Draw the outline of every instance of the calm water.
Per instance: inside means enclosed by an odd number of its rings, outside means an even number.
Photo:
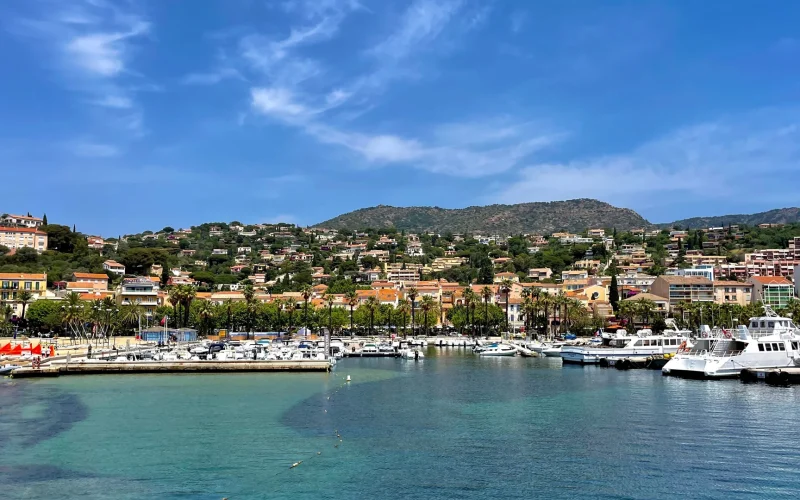
[[[69,377],[49,380],[0,382],[0,497],[14,499],[260,499],[264,498],[327,499],[375,498],[394,499],[576,498],[797,498],[800,485],[800,389],[739,384],[735,381],[704,382],[664,378],[658,372],[560,366],[560,360],[513,358],[479,359],[467,353],[431,351],[422,363],[390,359],[344,360],[332,374],[291,374]],[[342,383],[348,373],[354,382]]]

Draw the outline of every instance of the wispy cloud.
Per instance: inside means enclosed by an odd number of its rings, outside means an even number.
[[[641,203],[668,205],[678,196],[694,195],[726,201],[767,189],[779,197],[785,180],[800,160],[800,110],[763,110],[683,128],[642,145],[629,153],[556,163],[536,164],[521,169],[518,178],[509,186],[500,186],[488,197],[487,201],[509,203],[558,200],[572,198],[591,197],[624,204]]]
[[[73,154],[80,157],[95,158],[105,158],[117,156],[120,152],[118,148],[113,145],[80,140],[66,144],[68,150]]]
[[[216,85],[224,80],[233,79],[244,80],[244,78],[239,71],[233,68],[220,68],[220,69],[213,71],[201,73],[190,73],[181,79],[181,83],[187,85]]]
[[[141,111],[135,101],[135,92],[149,85],[140,74],[129,67],[140,41],[151,32],[152,26],[145,18],[113,3],[99,0],[81,0],[67,4],[53,3],[36,4],[34,15],[22,16],[8,20],[11,32],[33,43],[33,48],[50,55],[53,67],[62,73],[63,86],[90,96],[83,101],[114,114],[106,117],[111,120],[125,123],[124,129],[137,135],[143,134]]]
[[[515,10],[510,17],[510,29],[513,34],[516,34],[521,32],[527,20],[528,15],[527,12],[520,10]]]

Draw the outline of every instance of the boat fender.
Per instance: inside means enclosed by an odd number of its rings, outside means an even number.
[[[779,371],[779,380],[782,385],[789,385],[789,380],[790,376],[788,372]]]
[[[608,359],[606,358],[601,358],[599,361],[599,366],[604,367],[608,367],[609,365]]]

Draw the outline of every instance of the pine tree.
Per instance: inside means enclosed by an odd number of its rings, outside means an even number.
[[[48,225],[48,221],[46,213],[43,216],[42,220],[43,225]]]
[[[72,232],[75,233],[76,231],[76,226],[74,223],[73,226]]]
[[[615,314],[616,314],[618,310],[619,296],[617,278],[616,274],[614,274],[611,281],[610,288],[609,297],[609,301]]]

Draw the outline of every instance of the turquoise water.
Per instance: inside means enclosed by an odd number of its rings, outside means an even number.
[[[319,499],[379,498],[383,499],[590,498],[641,499],[674,497],[718,499],[759,498],[796,498],[800,487],[800,389],[741,384],[735,381],[706,382],[666,378],[653,371],[621,371],[591,367],[561,367],[560,359],[480,358],[455,350],[438,353],[432,349],[422,362],[393,359],[351,359],[342,361],[332,374],[262,374],[93,376],[40,380],[0,380],[0,489],[2,498],[51,499]]]

